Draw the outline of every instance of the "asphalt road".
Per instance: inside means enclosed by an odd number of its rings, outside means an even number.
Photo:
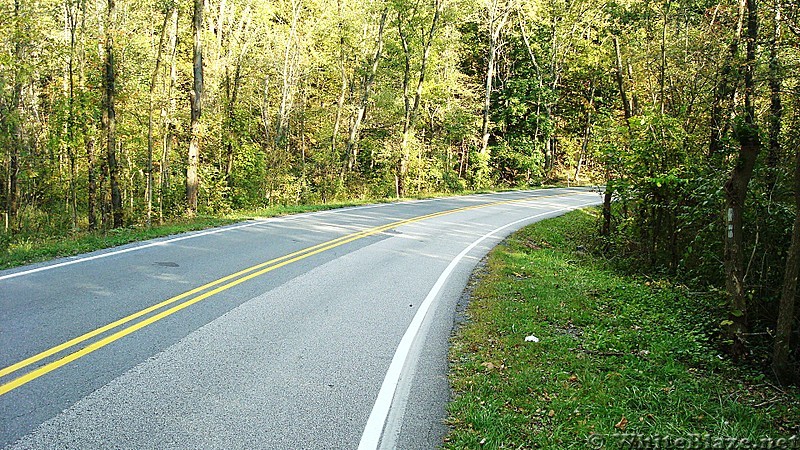
[[[586,189],[554,189],[503,193],[375,205],[248,222],[203,232],[191,233],[0,272],[0,447],[21,448],[409,448],[436,448],[447,431],[442,422],[450,391],[446,380],[448,342],[463,289],[478,261],[505,236],[529,223],[602,202],[599,194]]]

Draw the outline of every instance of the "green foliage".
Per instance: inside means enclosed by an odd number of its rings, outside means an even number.
[[[283,0],[279,1],[231,0],[207,10],[202,33],[204,87],[200,158],[200,207],[202,214],[223,214],[236,209],[394,197],[401,183],[407,196],[508,186],[537,185],[550,180],[604,184],[615,193],[610,235],[600,237],[608,254],[633,270],[674,274],[702,289],[722,286],[723,187],[735,163],[741,139],[761,142],[762,155],[772,150],[767,125],[773,125],[769,81],[777,72],[783,104],[777,151],[758,159],[745,205],[744,250],[748,273],[745,279],[756,334],[772,329],[793,213],[792,154],[798,146],[797,80],[792,77],[800,63],[796,6],[783,3],[785,27],[774,27],[774,2],[761,6],[754,89],[749,96],[757,113],[751,124],[744,120],[743,76],[745,41],[738,41],[738,5],[700,0],[673,2],[603,2],[551,0],[445,1],[432,37],[428,36],[438,2]],[[8,242],[87,231],[93,209],[97,228],[111,228],[108,151],[103,124],[104,64],[105,4],[51,0],[3,1],[0,5],[0,66],[0,210],[8,219]],[[118,181],[127,225],[176,219],[186,214],[185,187],[189,139],[189,99],[193,81],[191,25],[183,6],[172,0],[154,0],[139,4],[119,0],[115,27]],[[489,73],[488,152],[482,153],[483,112]],[[711,123],[714,114],[720,123],[720,148],[710,155]],[[493,32],[499,49],[494,67],[488,67]],[[153,161],[153,186],[147,186],[150,155]],[[784,30],[770,53],[773,30]],[[415,115],[405,116],[419,99]]]
[[[540,148],[531,139],[524,137],[511,138],[509,144],[503,143],[492,148],[491,157],[491,165],[494,171],[498,176],[501,183],[511,186],[531,184],[535,180],[541,180],[544,175],[544,155]]]

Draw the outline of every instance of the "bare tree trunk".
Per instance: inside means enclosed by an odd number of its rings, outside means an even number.
[[[618,36],[613,36],[613,40],[616,60],[616,69],[615,73],[626,125],[630,134],[631,126],[630,120],[633,114],[631,102],[629,100],[625,86],[624,72]],[[611,170],[607,165],[606,172],[606,184],[602,209],[602,218],[601,235],[606,236],[610,236],[612,215],[611,206],[614,191],[609,188],[611,181]]]
[[[754,73],[756,61],[756,50],[758,31],[758,20],[755,0],[747,0],[747,41],[746,60],[743,68],[745,85],[745,114],[743,127],[737,134],[739,135],[740,149],[735,167],[725,185],[726,201],[726,227],[724,259],[726,271],[726,290],[730,305],[729,320],[731,324],[728,331],[729,337],[733,340],[732,353],[735,357],[743,357],[745,352],[745,344],[743,336],[747,328],[747,308],[744,286],[743,216],[748,187],[761,146],[758,127],[755,121],[755,111],[754,100],[755,90]]]
[[[632,65],[628,59],[627,66],[627,77],[631,85],[630,92],[630,103],[629,107],[633,116],[638,116],[641,112],[640,104],[634,81]]]
[[[119,184],[119,170],[116,151],[117,144],[116,137],[116,113],[115,109],[116,83],[113,36],[114,37],[116,22],[116,9],[115,0],[107,0],[107,15],[104,72],[104,100],[103,123],[106,136],[108,167],[111,197],[112,228],[118,228],[123,226],[123,211],[121,195]]]
[[[190,95],[191,111],[191,138],[188,155],[186,183],[186,196],[189,215],[197,213],[199,184],[198,173],[200,146],[200,121],[202,113],[203,79],[203,63],[201,33],[202,33],[204,0],[194,0],[193,23],[194,44],[193,49],[193,89]]]
[[[151,226],[152,220],[153,178],[154,125],[153,114],[156,85],[162,57],[162,51],[166,33],[168,21],[171,15],[171,9],[165,12],[156,53],[156,59],[150,82],[148,102],[148,151],[146,173],[147,173],[146,190],[145,194],[147,214],[146,218],[147,226]]]
[[[533,138],[535,142],[539,142],[540,131],[541,129],[539,116],[542,108],[542,94],[544,91],[544,82],[541,69],[538,63],[537,59],[531,46],[530,40],[523,20],[520,14],[519,26],[522,38],[532,63],[536,71],[538,84],[539,89],[537,93],[536,106],[536,126]],[[549,101],[545,100],[545,111],[549,112],[550,110]],[[545,166],[547,166],[547,160],[548,156],[545,151]]]
[[[403,26],[403,19],[404,15],[414,16],[416,11],[412,14],[408,14],[408,11],[399,10],[397,16],[398,32],[404,56],[404,67],[402,84],[404,108],[404,113],[403,130],[399,156],[396,163],[395,172],[395,176],[396,198],[402,198],[405,194],[405,179],[408,163],[408,147],[411,110],[411,101],[409,93],[410,87],[411,65],[411,52],[407,35]]]
[[[385,8],[381,15],[376,42],[376,49],[370,65],[370,71],[365,80],[361,101],[355,115],[351,129],[347,145],[347,152],[349,156],[348,170],[352,170],[357,160],[357,147],[361,125],[364,118],[370,95],[372,86],[374,82],[384,46],[383,39],[385,25],[389,10]]]

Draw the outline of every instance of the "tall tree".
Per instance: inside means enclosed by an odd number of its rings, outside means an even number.
[[[103,127],[105,131],[111,201],[112,223],[113,228],[123,227],[123,213],[121,193],[119,185],[119,167],[117,159],[116,112],[116,83],[114,38],[116,31],[116,7],[115,0],[108,0],[105,31],[106,36],[105,45],[104,78],[104,94]]]
[[[741,39],[747,0],[738,0],[738,18],[735,32],[728,47],[728,52],[718,75],[711,106],[710,121],[709,155],[714,156],[722,149],[722,145],[728,124],[726,117],[730,112],[736,91],[738,73],[736,69],[739,56],[739,48]]]
[[[800,150],[795,150],[794,184],[795,218],[792,230],[792,236],[787,256],[783,283],[779,305],[778,316],[773,352],[772,368],[780,381],[786,383],[792,382],[795,374],[791,364],[791,343],[793,324],[796,320],[795,316],[798,279],[800,275]],[[800,83],[795,90],[800,95]],[[800,101],[796,101],[797,106],[800,106]]]
[[[154,134],[154,122],[155,96],[161,64],[163,47],[169,19],[172,15],[172,9],[175,5],[168,5],[164,12],[164,17],[159,35],[159,39],[156,48],[155,64],[151,75],[150,82],[148,100],[147,159],[147,164],[146,171],[147,177],[145,190],[146,202],[146,217],[147,225],[150,226],[152,221],[153,182],[153,157],[155,141]]]
[[[781,65],[779,54],[781,39],[781,0],[776,0],[774,5],[773,32],[769,44],[769,82],[770,98],[769,121],[769,141],[767,161],[767,185],[771,196],[777,182],[777,174],[781,149],[781,133],[783,110],[781,95],[782,85]]]
[[[286,147],[288,143],[288,130],[290,115],[294,106],[298,77],[298,60],[297,56],[298,46],[298,28],[303,12],[303,0],[290,0],[290,14],[288,35],[285,39],[281,69],[281,98],[276,120],[275,147],[281,149]]]
[[[758,35],[758,14],[756,0],[746,0],[747,19],[746,44],[746,55],[743,69],[744,87],[744,116],[742,124],[737,131],[740,146],[735,165],[725,186],[726,208],[726,221],[724,258],[726,273],[726,291],[729,299],[730,309],[729,320],[731,324],[729,328],[729,336],[733,342],[732,353],[739,358],[745,354],[744,334],[747,329],[747,301],[744,283],[745,274],[743,229],[745,206],[749,185],[761,146],[758,126],[755,119],[755,81],[756,51]]]
[[[10,139],[10,144],[8,148],[8,173],[6,191],[5,231],[13,230],[17,214],[19,199],[19,187],[18,183],[19,173],[19,157],[23,141],[21,119],[23,115],[21,98],[23,85],[22,74],[22,65],[24,61],[24,43],[23,24],[20,0],[14,0],[14,9],[13,14],[14,28],[12,42],[15,61],[10,106],[7,113],[0,119]]]
[[[344,10],[343,0],[337,0],[337,14],[339,18],[338,24],[339,40],[339,53],[338,51],[340,81],[341,85],[339,94],[336,105],[336,110],[331,140],[331,153],[337,152],[337,141],[344,109],[345,102],[347,95],[349,80],[347,69],[347,61]]]
[[[176,126],[174,118],[177,105],[174,93],[177,82],[177,41],[179,26],[179,9],[175,6],[172,10],[171,25],[169,39],[169,56],[170,60],[169,77],[167,85],[167,92],[166,97],[168,104],[163,110],[163,137],[160,170],[159,213],[159,220],[163,222],[165,197],[169,189],[170,183],[170,171],[169,167],[170,157],[172,150],[175,146],[176,134]]]
[[[384,30],[389,11],[389,7],[384,7],[380,16],[376,39],[374,55],[370,58],[368,69],[369,70],[364,79],[360,101],[354,116],[347,144],[347,152],[349,156],[348,168],[352,170],[357,162],[358,154],[358,144],[359,136],[366,111],[369,102],[372,89],[376,77],[384,46]]]
[[[506,4],[504,0],[488,0],[486,7],[488,34],[489,41],[488,44],[484,91],[484,99],[481,130],[481,147],[480,151],[483,155],[488,153],[490,134],[490,122],[491,96],[493,91],[496,68],[497,57],[501,44],[501,36],[507,22],[512,11],[511,5]]]
[[[223,122],[222,144],[225,156],[224,175],[228,187],[232,188],[234,184],[233,174],[235,151],[235,142],[239,141],[236,113],[237,102],[242,85],[242,70],[249,49],[251,32],[250,25],[250,17],[251,11],[248,6],[242,13],[238,25],[234,24],[227,40],[227,47],[223,80],[224,87],[225,107]]]
[[[414,133],[414,122],[419,109],[423,87],[427,72],[431,49],[436,33],[444,4],[443,0],[433,0],[432,8],[433,12],[429,28],[421,37],[421,45],[422,49],[414,94],[410,94],[413,51],[409,29],[416,28],[415,19],[419,14],[417,5],[414,5],[411,12],[403,9],[398,10],[397,26],[404,57],[404,66],[402,88],[404,107],[403,129],[401,145],[401,154],[396,167],[396,196],[400,198],[406,195],[406,179],[410,157],[409,150],[410,139]]]
[[[202,113],[202,103],[204,87],[203,76],[203,50],[201,37],[203,25],[203,16],[204,0],[193,0],[193,18],[192,22],[193,38],[193,88],[190,94],[191,120],[190,124],[191,130],[191,139],[189,147],[186,180],[186,197],[189,215],[197,213],[199,182],[198,175],[199,157],[201,146],[201,126],[200,121]]]

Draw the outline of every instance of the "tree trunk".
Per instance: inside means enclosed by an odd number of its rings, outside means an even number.
[[[88,218],[88,226],[89,230],[97,230],[97,214],[96,210],[97,204],[97,188],[96,161],[94,148],[95,142],[93,137],[89,137],[86,142],[87,164],[87,172],[88,184],[87,188]]]
[[[669,0],[664,5],[661,42],[661,58],[659,82],[660,102],[660,114],[663,116],[665,112],[665,107],[666,101],[665,97],[666,73],[667,60],[666,49],[666,43],[668,19],[671,3]]]
[[[276,122],[275,147],[280,149],[286,147],[289,121],[289,116],[293,105],[295,85],[295,59],[293,51],[297,41],[297,30],[298,22],[302,13],[302,0],[292,0],[292,15],[289,34],[284,50],[284,58],[282,72],[282,88],[281,101]]]
[[[186,195],[188,212],[191,216],[197,212],[199,183],[198,176],[199,155],[201,146],[200,139],[200,121],[202,112],[203,80],[203,63],[201,33],[202,33],[204,0],[194,0],[193,25],[194,42],[193,47],[193,89],[190,95],[191,117],[191,139],[189,148],[186,181]]]
[[[169,164],[169,159],[174,146],[175,134],[175,126],[173,122],[173,118],[177,107],[176,101],[173,97],[173,92],[177,83],[176,51],[177,49],[177,37],[179,26],[179,21],[178,8],[172,8],[172,22],[169,39],[170,57],[170,78],[166,96],[168,103],[167,111],[164,118],[163,128],[164,126],[160,173],[161,177],[159,195],[159,221],[163,224],[165,193],[168,191],[170,183],[169,178],[170,173]]]
[[[490,119],[491,97],[493,89],[493,84],[496,68],[496,60],[500,42],[500,36],[507,20],[510,12],[509,10],[499,11],[498,0],[493,0],[492,4],[489,8],[489,42],[488,57],[485,80],[484,93],[484,101],[482,117],[481,134],[482,138],[481,143],[481,153],[485,155],[488,151],[488,147],[490,136]]]
[[[758,31],[758,20],[755,0],[747,0],[747,41],[746,60],[743,68],[745,89],[745,112],[744,123],[738,133],[740,148],[736,164],[725,186],[726,202],[726,229],[724,258],[726,273],[726,289],[730,307],[728,336],[733,342],[731,350],[734,357],[743,357],[746,349],[743,336],[747,329],[747,307],[744,282],[745,273],[744,268],[743,227],[745,202],[755,163],[761,147],[758,127],[755,121],[755,111],[754,100],[755,90],[754,73],[756,61],[756,50]]]
[[[781,100],[782,81],[780,60],[778,54],[781,36],[781,5],[780,0],[776,0],[775,6],[773,34],[770,43],[769,76],[770,100],[769,129],[769,145],[767,159],[767,185],[770,196],[775,188],[777,180],[779,160],[781,149],[780,141],[782,116],[783,110]]]
[[[227,60],[234,59],[233,76],[232,83],[230,77],[230,62],[226,63],[225,73],[226,95],[226,110],[223,125],[224,147],[226,160],[224,174],[227,185],[231,190],[234,186],[233,170],[235,157],[235,148],[234,144],[238,139],[236,123],[236,105],[241,85],[242,75],[242,65],[249,46],[249,17],[247,9],[241,19],[241,23],[236,33],[236,40],[243,43],[235,58],[231,58],[229,49]]]
[[[586,117],[586,121],[584,129],[584,134],[574,177],[575,182],[577,183],[584,160],[587,153],[591,136],[592,118],[592,111],[594,107],[594,99],[595,87],[593,82],[589,92],[588,107]]]
[[[9,163],[6,190],[6,214],[5,225],[6,231],[14,231],[19,203],[19,188],[18,184],[19,170],[19,155],[23,144],[22,129],[22,91],[23,87],[22,78],[23,71],[20,66],[24,61],[22,35],[23,37],[20,0],[14,0],[14,54],[16,61],[10,108],[10,113],[7,117],[3,117],[0,121],[5,122],[11,138],[11,144],[8,150]]]
[[[228,187],[232,189],[234,185],[233,174],[233,170],[235,155],[234,142],[237,138],[235,134],[236,111],[235,107],[241,82],[241,59],[239,58],[234,69],[233,83],[228,101],[226,114],[227,126],[224,131],[227,135],[225,146],[226,162],[224,174]]]
[[[618,36],[613,36],[613,41],[615,53],[616,65],[615,75],[622,104],[626,127],[627,127],[630,134],[631,128],[631,119],[633,114],[632,107],[625,88],[625,78]],[[602,209],[602,215],[603,219],[601,229],[601,236],[610,236],[612,214],[611,207],[613,192],[608,186],[611,182],[611,169],[606,162],[606,184]]]
[[[348,170],[352,170],[357,160],[357,147],[361,125],[364,118],[369,99],[371,88],[376,76],[383,49],[383,37],[386,19],[389,11],[386,7],[381,15],[376,43],[376,49],[373,57],[371,61],[371,69],[365,80],[361,101],[355,115],[351,129],[347,145],[347,152],[349,156]]]
[[[736,90],[734,80],[736,73],[734,70],[735,63],[739,53],[739,44],[741,39],[744,17],[745,8],[747,0],[739,0],[739,12],[736,32],[729,46],[729,53],[724,63],[719,76],[719,80],[714,89],[714,94],[711,107],[710,122],[710,127],[711,131],[709,145],[709,156],[714,156],[721,150],[723,139],[727,126],[727,122],[724,118],[731,106]]]
[[[604,199],[602,209],[602,214],[603,220],[601,230],[601,235],[606,236],[610,236],[611,222],[612,217],[611,206],[613,194],[611,190],[606,186],[604,194]]]
[[[331,140],[331,150],[333,154],[336,154],[338,134],[340,129],[348,85],[348,81],[346,65],[346,58],[347,58],[345,46],[346,42],[345,38],[342,0],[337,0],[337,8],[340,19],[338,26],[340,35],[339,38],[339,66],[341,81],[341,87],[339,96],[337,102],[336,112]]]
[[[422,90],[426,76],[431,47],[435,36],[443,6],[443,0],[433,0],[434,14],[427,35],[423,36],[423,48],[416,88],[412,102],[408,96],[410,76],[410,51],[406,36],[402,27],[402,17],[398,17],[398,25],[406,61],[403,86],[405,111],[404,124],[401,146],[401,157],[397,173],[397,198],[405,196],[406,192],[405,186],[410,156],[409,151],[409,139],[413,134],[415,120],[421,101]]]
[[[69,194],[71,206],[70,210],[73,229],[77,229],[78,225],[77,194],[76,183],[77,185],[77,154],[75,134],[75,128],[74,95],[75,91],[74,62],[76,50],[77,11],[71,3],[65,2],[65,29],[69,35],[70,45],[70,49],[67,61],[67,88],[68,112],[66,124],[67,138],[66,146],[69,159],[70,168]]]
[[[627,93],[625,89],[624,80],[623,67],[620,48],[619,41],[617,36],[613,36],[613,41],[615,50],[616,62],[616,78],[621,99],[623,105],[623,109],[626,125],[630,132],[630,120],[632,116],[631,105],[628,99]]]
[[[783,383],[792,383],[797,375],[791,363],[791,337],[795,318],[798,277],[800,277],[800,150],[795,149],[794,191],[796,212],[793,226],[791,243],[788,252],[778,315],[773,353],[772,367],[778,379]],[[795,89],[796,106],[800,108],[800,83]]]
[[[157,47],[155,64],[150,81],[148,103],[148,143],[147,164],[146,171],[147,175],[146,186],[146,219],[148,227],[152,224],[153,176],[154,126],[153,113],[155,98],[156,85],[162,57],[162,50],[166,33],[168,21],[171,15],[171,10],[166,10],[161,29],[159,41]]]
[[[116,114],[115,110],[116,82],[114,51],[114,37],[116,22],[116,9],[115,0],[108,0],[107,7],[106,39],[104,69],[104,95],[103,126],[105,130],[108,164],[108,168],[111,198],[112,228],[118,228],[123,226],[123,214],[122,201],[119,183],[119,170],[116,151],[117,144],[116,137]]]
[[[408,168],[408,162],[409,158],[408,151],[409,136],[411,121],[411,99],[409,93],[410,88],[411,64],[411,52],[407,35],[403,26],[404,16],[415,16],[407,11],[399,10],[397,14],[398,33],[399,35],[404,57],[404,65],[402,85],[404,109],[404,114],[403,129],[401,141],[401,151],[396,163],[395,174],[396,198],[402,198],[405,194],[405,179]]]

